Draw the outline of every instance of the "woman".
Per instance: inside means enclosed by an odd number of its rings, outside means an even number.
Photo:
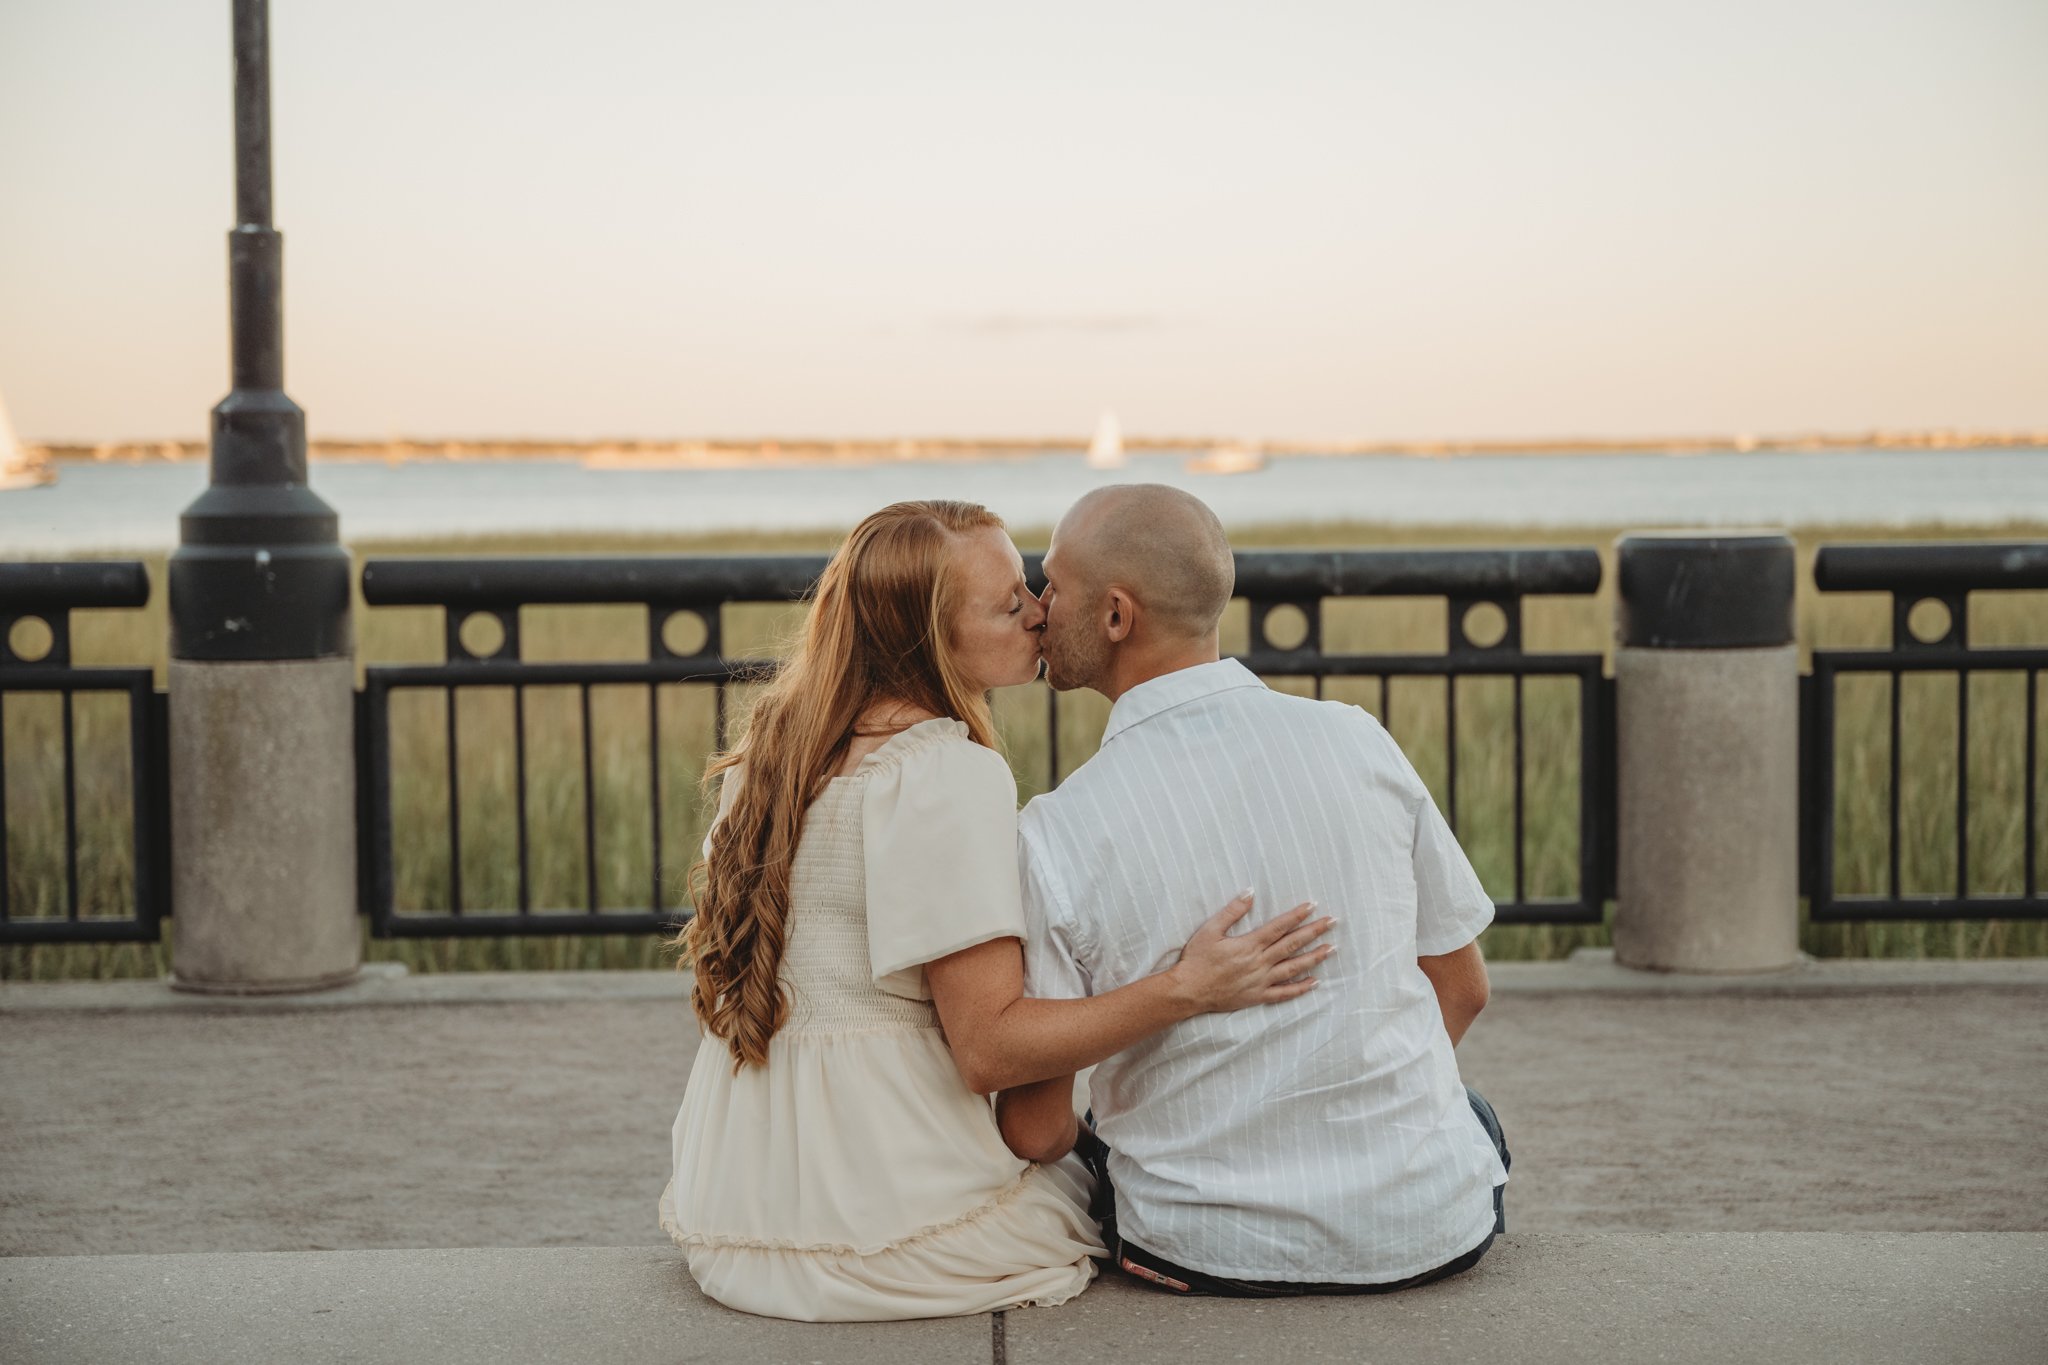
[[[695,972],[693,1002],[704,1035],[673,1130],[673,1174],[659,1216],[707,1295],[743,1311],[815,1321],[951,1316],[1068,1299],[1087,1286],[1103,1246],[1087,1212],[1091,1178],[1075,1156],[1041,1166],[1014,1158],[1001,1139],[988,1094],[1080,1069],[1197,1013],[1289,999],[1313,987],[1305,973],[1330,950],[1310,947],[1329,922],[1304,925],[1310,906],[1243,936],[1223,932],[1250,908],[1247,894],[1204,924],[1172,969],[1095,999],[1047,1003],[1023,998],[1014,780],[996,745],[986,691],[1035,678],[1042,613],[999,518],[973,504],[919,501],[886,507],[853,530],[820,580],[799,649],[756,704],[744,741],[709,768],[723,777],[719,813],[694,876],[696,916],[678,940]]]

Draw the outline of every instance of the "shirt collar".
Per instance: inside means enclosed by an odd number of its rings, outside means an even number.
[[[1104,747],[1120,733],[1173,708],[1228,690],[1265,686],[1261,679],[1233,657],[1193,666],[1155,677],[1128,690],[1113,705],[1101,742]]]

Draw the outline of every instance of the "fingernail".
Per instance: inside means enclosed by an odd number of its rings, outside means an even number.
[[[1239,891],[1233,899],[1248,899],[1253,897],[1254,893],[1253,888],[1246,888]]]

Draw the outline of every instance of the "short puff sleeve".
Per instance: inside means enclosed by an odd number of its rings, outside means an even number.
[[[1024,921],[1018,877],[1016,787],[1003,756],[966,738],[963,733],[920,744],[877,768],[868,779],[863,798],[863,836],[869,945],[874,983],[879,989],[907,999],[931,1000],[923,964],[999,937],[1024,937]]]

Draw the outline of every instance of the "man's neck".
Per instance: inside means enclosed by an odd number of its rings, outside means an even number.
[[[1113,703],[1133,688],[1162,676],[1220,660],[1218,641],[1212,638],[1207,641],[1181,644],[1144,651],[1119,653],[1112,661],[1108,676],[1098,690]]]

